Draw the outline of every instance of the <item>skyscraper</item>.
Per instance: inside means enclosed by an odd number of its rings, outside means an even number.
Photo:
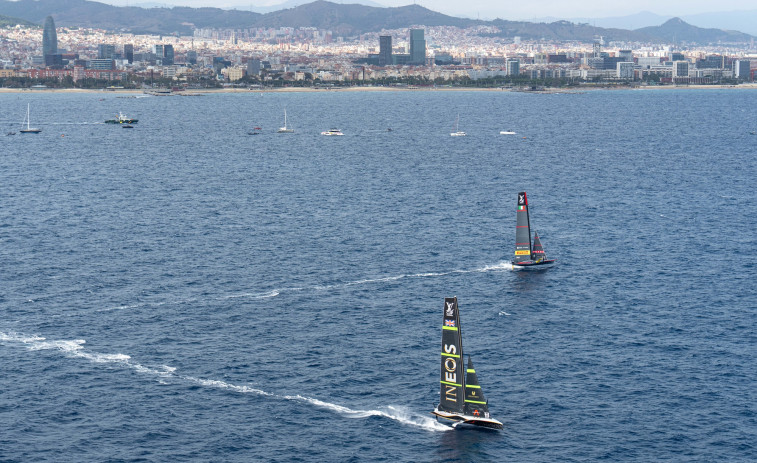
[[[54,21],[52,16],[46,16],[43,32],[43,56],[54,55],[58,53],[57,48],[57,35]]]
[[[166,65],[173,65],[174,63],[174,58],[175,58],[173,45],[169,44],[167,44],[163,46],[164,55],[163,56],[163,64]]]
[[[132,44],[124,44],[123,49],[123,55],[125,59],[127,59],[128,63],[133,63],[134,51],[134,45]]]
[[[378,58],[378,66],[385,66],[393,64],[392,61],[392,36],[380,36],[380,48]]]
[[[113,55],[115,52],[115,45],[111,44],[98,44],[98,54],[97,59],[112,59]]]
[[[426,54],[426,42],[424,38],[424,29],[410,29],[410,64],[418,64],[422,65],[425,64]]]

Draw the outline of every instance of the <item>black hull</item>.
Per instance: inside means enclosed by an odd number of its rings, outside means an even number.
[[[490,429],[503,429],[503,424],[496,420],[491,418],[477,418],[472,416],[453,413],[444,412],[437,410],[432,411],[431,413],[439,418],[452,422],[452,426],[455,427],[462,425]]]
[[[550,260],[545,260],[538,262],[519,262],[521,263],[512,262],[513,268],[546,268],[550,266],[556,262],[556,259],[552,259]]]
[[[466,420],[461,422],[461,424],[466,425],[479,427],[488,429],[492,429],[499,430],[503,429],[503,425],[501,424],[491,422],[487,421],[475,420]]]

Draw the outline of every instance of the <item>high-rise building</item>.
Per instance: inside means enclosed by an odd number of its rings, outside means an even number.
[[[392,64],[392,36],[380,36],[378,62],[378,66],[386,66]]]
[[[162,65],[174,65],[174,50],[173,45],[169,44],[157,44],[153,46],[153,51],[156,60],[159,60]]]
[[[634,79],[634,74],[635,64],[631,61],[627,62],[616,62],[616,77],[620,79],[624,79],[629,80]]]
[[[123,55],[124,57],[130,64],[133,63],[134,53],[134,45],[132,44],[124,44],[123,51]]]
[[[410,29],[410,63],[424,65],[426,60],[426,42],[424,38],[424,29]]]
[[[249,58],[247,62],[247,74],[250,75],[256,75],[254,76],[260,75],[261,66],[261,62],[259,59],[253,58]]]
[[[163,46],[164,53],[163,58],[163,64],[166,65],[173,65],[174,63],[174,50],[173,45],[169,44],[167,44]]]
[[[741,80],[747,80],[751,79],[751,64],[750,60],[740,59],[742,60],[735,60],[733,63],[733,69],[734,77]]]
[[[197,52],[194,50],[188,50],[186,54],[186,62],[193,65],[197,63]]]
[[[112,57],[115,53],[115,45],[111,44],[98,44],[98,55],[97,59],[108,59],[106,60],[112,59]]]
[[[519,67],[519,61],[515,59],[508,59],[506,62],[506,74],[509,76],[515,76],[519,75],[520,72]]]
[[[629,50],[625,49],[623,50],[619,50],[618,55],[622,60],[622,62],[634,62],[632,50]]]
[[[47,16],[45,20],[43,32],[43,56],[54,55],[58,53],[57,44],[57,35],[54,21],[52,16]]]
[[[689,65],[688,61],[674,61],[673,64],[673,71],[672,76],[675,80],[675,78],[688,78],[689,74]]]

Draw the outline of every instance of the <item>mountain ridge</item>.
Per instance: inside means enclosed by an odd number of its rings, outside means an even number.
[[[709,43],[724,42],[747,42],[755,38],[745,33],[712,28],[705,29],[690,25],[679,18],[675,21],[669,20],[661,25],[646,27],[634,30],[596,27],[589,24],[564,21],[545,23],[499,19],[488,21],[450,16],[414,4],[400,7],[375,7],[358,4],[339,4],[323,0],[319,0],[294,7],[263,14],[250,11],[230,10],[209,7],[199,8],[182,7],[162,8],[119,7],[88,0],[0,0],[0,14],[6,15],[41,24],[46,16],[52,15],[59,27],[87,27],[126,32],[168,35],[191,35],[196,28],[240,29],[251,28],[310,27],[334,31],[336,35],[348,37],[390,29],[401,29],[416,26],[454,26],[463,28],[478,25],[491,25],[500,28],[501,32],[493,35],[503,37],[519,36],[526,39],[575,40],[592,41],[598,35],[609,41],[667,41]]]

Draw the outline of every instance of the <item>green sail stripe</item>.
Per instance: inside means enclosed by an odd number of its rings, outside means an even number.
[[[439,381],[443,384],[459,387],[462,387],[462,385],[460,384],[449,382],[443,381]]]
[[[475,370],[473,369],[467,369],[467,371],[466,369],[467,373],[475,373]]]
[[[450,354],[442,352],[441,355],[444,356],[458,358],[460,358],[460,356],[455,354]]]
[[[444,330],[449,330],[456,331],[459,329],[456,327],[442,326],[443,331]]]
[[[470,385],[466,384],[465,388],[475,388],[479,389],[482,387],[479,385]]]
[[[469,400],[466,399],[465,402],[470,403],[481,404],[486,405],[487,403],[485,402]]]

